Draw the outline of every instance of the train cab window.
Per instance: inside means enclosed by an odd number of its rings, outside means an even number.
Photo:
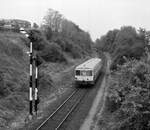
[[[81,71],[81,75],[84,76],[92,76],[92,71],[91,70],[87,70],[85,71]]]
[[[92,76],[92,71],[90,70],[88,71],[87,72],[87,76]]]
[[[80,75],[80,70],[76,70],[75,74],[78,75]]]

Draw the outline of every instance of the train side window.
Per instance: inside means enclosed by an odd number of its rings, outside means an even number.
[[[76,75],[80,75],[80,70],[76,70]]]

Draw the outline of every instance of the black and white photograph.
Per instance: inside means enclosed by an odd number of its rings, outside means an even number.
[[[0,0],[0,130],[150,130],[150,0]]]

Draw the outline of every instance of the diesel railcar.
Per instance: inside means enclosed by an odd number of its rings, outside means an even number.
[[[94,58],[90,59],[83,63],[79,65],[75,68],[75,73],[74,71],[75,75],[75,83],[76,85],[83,84],[89,84],[94,85],[97,78],[100,73],[102,66],[102,59],[98,58]]]

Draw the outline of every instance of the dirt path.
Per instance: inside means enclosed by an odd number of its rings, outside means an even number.
[[[110,72],[109,67],[111,63],[110,57],[107,53],[106,55],[107,61],[106,73],[103,80],[102,84],[97,94],[97,96],[96,96],[90,111],[87,117],[84,122],[80,128],[80,130],[89,130],[97,128],[95,127],[96,123],[95,119],[98,112],[98,116],[99,115],[101,110],[103,109],[105,97],[106,95],[105,93],[107,77]]]

